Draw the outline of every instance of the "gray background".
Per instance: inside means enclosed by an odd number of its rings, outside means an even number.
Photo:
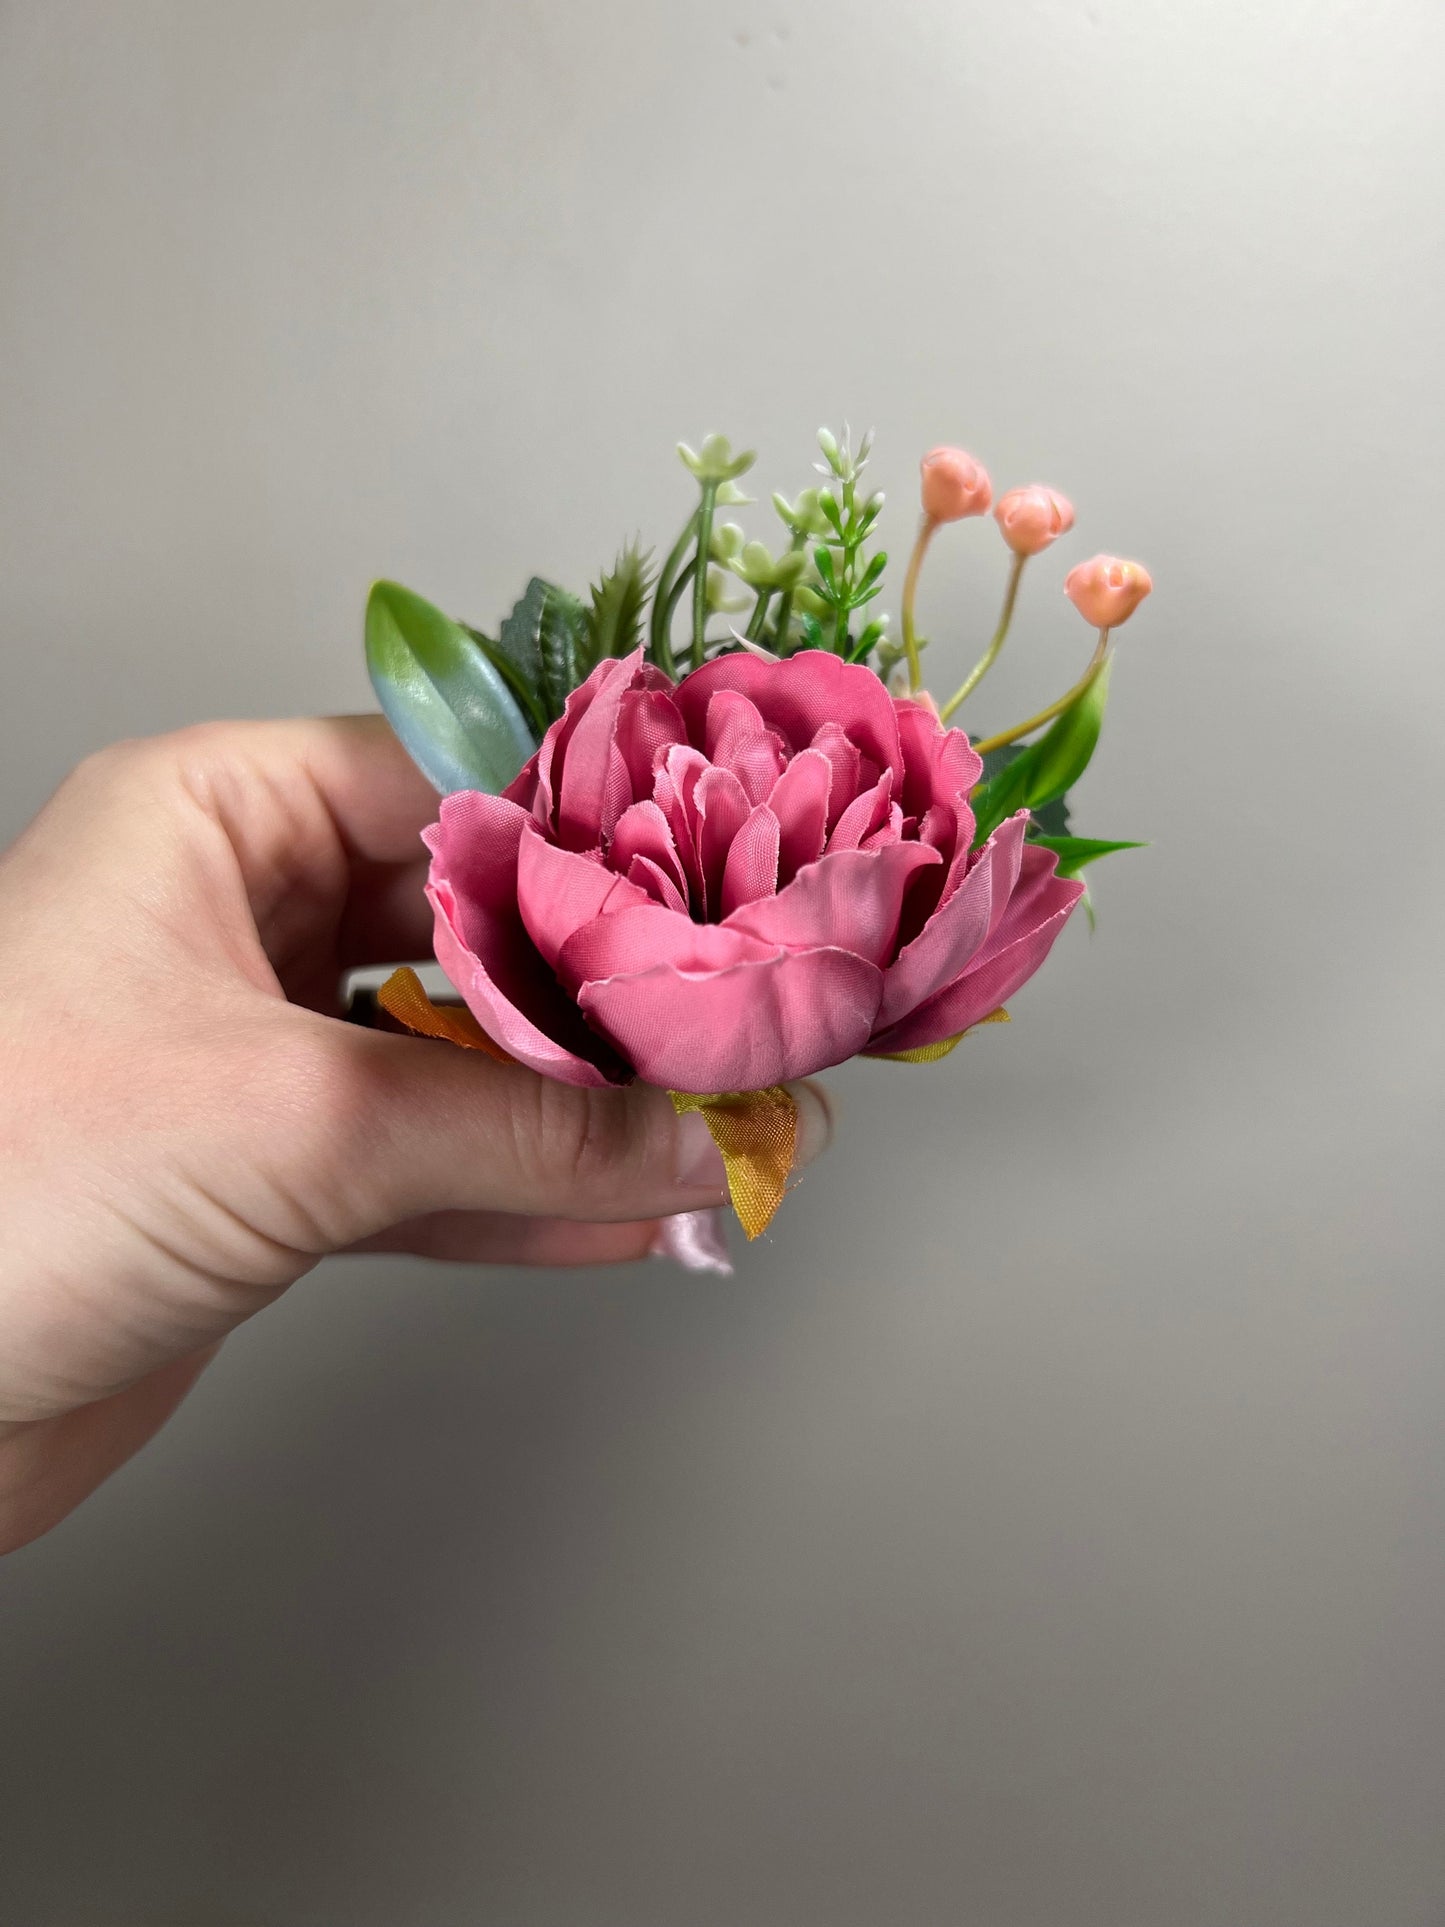
[[[1028,579],[1018,639],[977,714],[996,726],[1058,690],[1087,643],[1057,584],[1094,547],[1145,556],[1158,592],[1122,638],[1105,751],[1082,792],[1088,828],[1155,842],[1098,872],[1099,934],[1073,927],[1014,1018],[933,1070],[845,1069],[843,1139],[728,1284],[648,1266],[587,1276],[486,1274],[385,1261],[328,1267],[233,1341],[165,1435],[62,1528],[0,1570],[0,1912],[19,1927],[149,1924],[903,1927],[1422,1927],[1445,1920],[1445,1319],[1441,1304],[1440,474],[1445,16],[1433,0],[707,1],[216,5],[207,0],[11,0],[0,8],[1,831],[9,835],[91,745],[203,716],[366,706],[359,606],[378,572],[490,621],[534,568],[580,584],[632,528],[669,541],[691,487],[669,447],[717,427],[760,446],[765,486],[799,486],[819,420],[871,422],[901,548],[922,447],[963,440],[1006,482],[1046,478],[1077,497],[1080,529]],[[979,524],[941,540],[924,596],[948,684],[990,622],[1003,571],[997,538]]]

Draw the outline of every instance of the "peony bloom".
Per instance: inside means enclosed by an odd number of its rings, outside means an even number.
[[[1123,623],[1152,590],[1152,579],[1142,564],[1106,555],[1098,555],[1072,569],[1065,579],[1064,592],[1084,617],[1097,628],[1113,628]]]
[[[891,698],[874,672],[815,650],[778,662],[734,652],[673,683],[637,653],[604,661],[572,695],[531,761],[501,797],[468,790],[448,797],[427,836],[437,959],[487,1033],[515,1057],[552,1078],[592,1086],[640,1078],[674,1090],[702,1093],[753,1090],[806,1075],[865,1051],[900,1052],[952,1037],[991,1013],[1041,965],[1083,887],[1056,877],[1054,855],[1024,843],[1025,813],[1006,821],[977,853],[967,798],[982,766],[961,731],[944,729],[919,703]]]
[[[986,513],[992,502],[992,485],[988,474],[974,458],[961,449],[941,445],[923,457],[921,464],[921,496],[924,513],[932,522],[947,522]]]
[[[1009,489],[998,502],[993,513],[1006,542],[1016,555],[1027,557],[1039,554],[1074,525],[1074,510],[1069,500],[1057,491],[1040,484]]]

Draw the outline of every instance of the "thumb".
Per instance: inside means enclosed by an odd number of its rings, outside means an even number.
[[[328,1192],[343,1203],[349,1222],[338,1230],[338,1245],[372,1235],[403,1218],[444,1210],[489,1210],[601,1222],[635,1221],[706,1209],[727,1201],[724,1164],[701,1114],[677,1115],[666,1092],[640,1083],[622,1089],[577,1087],[443,1043],[338,1025],[338,1063],[328,1125]],[[790,1087],[798,1109],[797,1165],[809,1163],[826,1148],[832,1133],[827,1103],[817,1086],[804,1082]]]

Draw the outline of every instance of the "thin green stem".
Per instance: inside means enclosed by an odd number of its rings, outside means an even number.
[[[772,591],[768,589],[759,589],[757,596],[757,600],[745,633],[747,640],[760,640],[763,632],[767,610],[772,598]]]
[[[1014,555],[999,621],[988,648],[960,687],[939,713],[944,724],[980,682],[998,656],[1009,631],[1024,565],[1027,558],[1023,555]]]
[[[657,666],[675,679],[676,667],[670,644],[670,623],[677,599],[673,593],[677,572],[696,532],[698,512],[694,511],[663,564],[655,589],[650,624],[650,653]]]
[[[670,662],[672,658],[670,639],[674,615],[677,607],[695,576],[696,568],[696,558],[689,558],[668,593],[664,610],[663,628]],[[677,678],[675,663],[667,672]]]
[[[781,656],[786,651],[788,631],[791,618],[794,596],[793,591],[787,590],[780,596],[777,619],[773,629],[773,644],[775,652]]]
[[[691,667],[700,669],[705,659],[705,632],[707,615],[708,569],[714,513],[718,484],[715,480],[702,483],[702,497],[697,516],[697,558],[693,584]]]
[[[908,664],[910,694],[917,694],[922,687],[921,666],[915,626],[914,609],[918,580],[929,543],[940,523],[926,514],[921,523],[904,581],[901,610],[901,628],[905,654]]]
[[[1088,691],[1103,669],[1107,656],[1109,628],[1101,628],[1096,646],[1085,674],[1058,700],[1025,721],[1006,731],[971,745],[981,757],[1025,737],[1053,720]]]

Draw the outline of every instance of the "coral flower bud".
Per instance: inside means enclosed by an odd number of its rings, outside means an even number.
[[[978,462],[963,450],[941,445],[929,452],[921,461],[921,494],[924,513],[933,522],[946,522],[986,513],[992,504],[992,486],[988,474]]]
[[[1151,577],[1142,564],[1106,555],[1098,555],[1074,568],[1065,579],[1064,592],[1084,617],[1094,626],[1102,629],[1116,627],[1128,618],[1153,588]]]
[[[1039,554],[1074,525],[1074,510],[1069,500],[1057,491],[1041,485],[1031,485],[1008,490],[998,502],[993,512],[1006,542],[1017,556],[1027,557]]]

